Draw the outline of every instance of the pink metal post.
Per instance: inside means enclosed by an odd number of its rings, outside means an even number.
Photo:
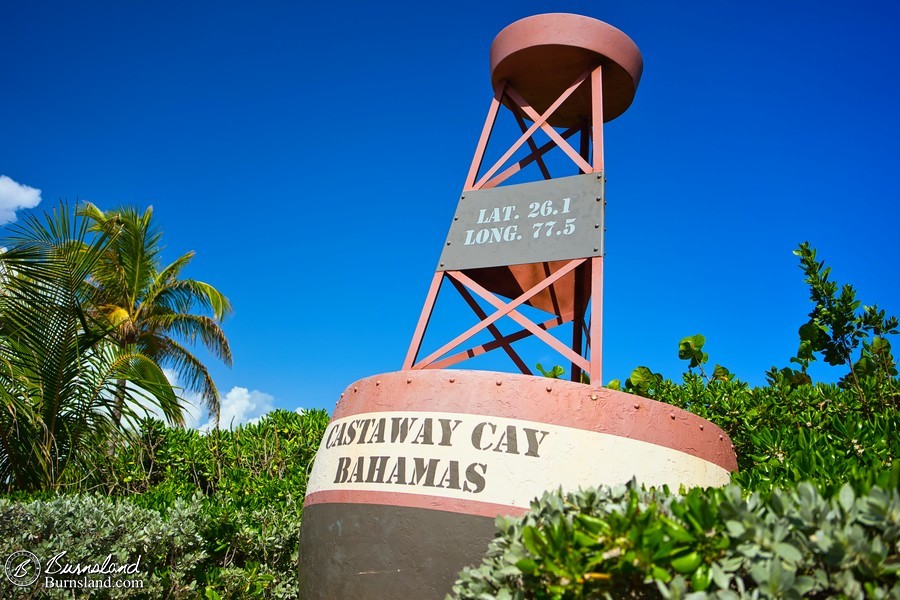
[[[410,369],[414,364],[421,346],[425,331],[433,313],[434,307],[444,275],[443,272],[436,272],[434,276],[425,301],[413,338],[403,365],[404,370]]]
[[[471,189],[477,177],[477,174],[481,167],[488,141],[491,135],[501,103],[507,82],[498,82],[494,88],[494,97],[491,103],[473,159],[470,168],[465,184],[464,189]]]
[[[592,312],[590,320],[590,332],[589,339],[593,341],[591,345],[589,373],[592,382],[598,382],[598,385],[602,385],[602,321],[603,299],[603,256],[591,258],[592,282]]]
[[[602,329],[603,307],[603,255],[592,259],[591,263],[592,273],[592,288],[591,292],[592,300],[591,331],[588,338],[595,342],[591,348],[590,379],[602,386]],[[603,122],[602,67],[598,66],[591,74],[592,98],[593,164],[595,172],[603,173],[604,161],[603,130]]]
[[[592,73],[591,77],[592,99],[592,123],[594,156],[593,167],[596,172],[602,172],[604,165],[603,130],[603,104],[602,67],[598,66]]]

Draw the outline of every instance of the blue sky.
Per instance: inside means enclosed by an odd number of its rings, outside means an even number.
[[[467,1],[452,3],[145,2],[8,2],[0,7],[0,174],[42,191],[40,208],[87,199],[106,209],[124,204],[151,205],[165,235],[170,259],[192,248],[198,254],[187,274],[214,284],[231,298],[236,312],[224,325],[236,358],[232,370],[210,363],[214,377],[240,421],[271,407],[333,407],[341,391],[355,379],[400,368],[438,258],[490,99],[488,51],[495,34],[515,19],[544,12],[573,12],[604,20],[630,35],[645,56],[644,76],[632,108],[606,128],[607,207],[604,379],[625,378],[639,363],[676,378],[683,368],[675,353],[682,336],[704,333],[710,358],[757,385],[770,365],[786,366],[811,304],[792,250],[807,239],[831,266],[836,280],[854,283],[862,300],[899,314],[896,174],[900,157],[900,5],[889,2],[629,2]],[[451,307],[449,322],[429,330],[434,347],[459,332],[461,323]],[[552,352],[538,351],[531,362],[554,363]]]

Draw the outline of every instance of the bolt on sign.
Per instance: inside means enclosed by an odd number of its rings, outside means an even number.
[[[570,259],[602,255],[604,223],[604,189],[602,173],[592,173],[536,182],[465,192],[461,197],[439,263],[440,270],[455,270]]]

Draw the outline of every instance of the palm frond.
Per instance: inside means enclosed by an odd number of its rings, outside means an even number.
[[[166,313],[168,314],[155,315],[147,320],[146,330],[157,336],[163,333],[182,339],[192,344],[199,342],[212,354],[224,362],[227,366],[231,366],[233,359],[229,343],[226,336],[216,320],[206,316],[178,313]]]
[[[217,419],[220,412],[220,398],[218,390],[205,365],[185,347],[169,337],[157,338],[157,348],[160,364],[171,367],[177,375],[179,384],[183,386],[186,390],[198,393],[208,409],[209,415]]]
[[[95,288],[87,279],[98,268],[119,234],[111,229],[91,231],[84,219],[76,221],[63,203],[51,213],[28,214],[2,242],[9,250],[0,254],[0,406],[0,487],[27,489],[57,487],[72,459],[97,450],[86,443],[88,433],[114,432],[120,428],[115,419],[115,383],[123,379],[142,391],[133,395],[143,403],[156,403],[167,418],[177,423],[183,422],[180,404],[159,366],[133,349],[113,345],[112,330],[98,316],[93,304]]]

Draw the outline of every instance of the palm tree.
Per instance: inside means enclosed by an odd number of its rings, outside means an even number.
[[[118,233],[111,222],[107,232],[90,236],[85,222],[76,223],[64,205],[42,219],[28,214],[1,243],[7,249],[0,254],[0,487],[8,489],[55,489],[63,482],[70,464],[89,460],[99,437],[119,432],[120,416],[133,423],[143,408],[156,407],[171,423],[182,424],[183,420],[180,404],[162,370],[134,345],[110,344],[112,329],[92,317],[91,292],[86,280]],[[119,418],[114,417],[115,400],[121,382],[127,383]]]
[[[214,356],[231,366],[232,356],[228,341],[219,323],[232,311],[227,298],[210,284],[188,278],[180,280],[179,275],[194,257],[193,250],[160,269],[161,233],[152,220],[152,206],[140,214],[131,206],[104,212],[91,203],[83,203],[78,214],[92,221],[92,229],[107,235],[118,228],[120,232],[102,254],[91,272],[90,280],[94,288],[94,301],[103,320],[115,329],[113,339],[123,348],[133,346],[161,366],[173,369],[181,385],[187,390],[197,392],[217,424],[220,407],[219,393],[206,367],[188,348],[198,341]],[[121,406],[126,385],[123,380],[116,398]]]

